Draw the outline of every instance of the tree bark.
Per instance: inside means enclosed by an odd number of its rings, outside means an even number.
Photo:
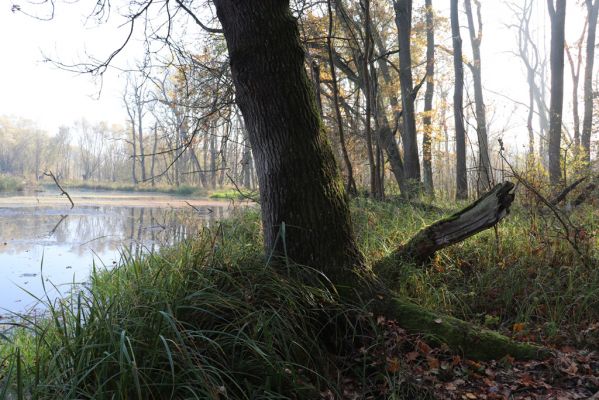
[[[361,56],[362,77],[364,84],[365,106],[365,134],[367,145],[367,150],[370,174],[370,192],[373,197],[379,199],[384,196],[380,191],[379,177],[376,166],[374,149],[372,139],[373,138],[371,125],[372,115],[372,107],[373,99],[372,82],[370,70],[370,61],[372,54],[372,40],[371,29],[370,4],[370,0],[364,0],[363,6],[364,10],[364,50]]]
[[[348,278],[347,268],[363,265],[363,258],[354,241],[346,195],[339,177],[332,151],[328,143],[317,109],[316,100],[304,67],[304,52],[301,46],[296,22],[290,11],[288,2],[275,0],[215,0],[217,14],[222,25],[229,52],[232,76],[236,89],[236,99],[244,117],[254,155],[259,184],[266,253],[287,257],[298,263],[319,267],[334,282],[345,282]]]
[[[556,185],[560,183],[562,175],[561,176],[560,157],[561,153],[560,149],[561,139],[563,100],[564,51],[565,39],[565,26],[566,4],[566,0],[556,0],[555,7],[552,0],[547,0],[551,24],[551,51],[550,55],[551,75],[550,127],[549,134],[549,165],[550,181],[552,185]]]
[[[466,154],[465,133],[463,111],[463,84],[464,76],[462,54],[462,41],[460,33],[458,10],[458,0],[451,0],[450,7],[450,14],[453,43],[453,58],[455,78],[454,91],[454,116],[456,147],[456,198],[459,200],[466,199],[468,195],[467,173],[466,166]]]
[[[346,188],[349,194],[357,194],[357,188],[353,174],[353,167],[347,149],[342,116],[339,104],[339,93],[337,81],[336,68],[333,56],[332,36],[333,34],[333,13],[331,4],[331,0],[327,0],[328,16],[327,50],[331,75],[333,96],[333,100],[340,143],[345,167],[347,175]]]
[[[471,0],[464,0],[469,32],[473,55],[473,63],[471,66],[475,99],[475,107],[477,126],[477,132],[479,148],[479,166],[480,174],[479,181],[482,181],[482,187],[486,190],[492,186],[494,180],[492,174],[488,145],[486,114],[482,86],[482,76],[480,47],[482,39],[482,24],[480,7],[480,2],[476,0],[478,25],[478,32],[475,31],[473,12],[472,14]]]
[[[537,347],[516,343],[502,336],[449,317],[442,320],[435,314],[397,298],[365,267],[363,257],[357,247],[353,234],[347,201],[332,152],[328,144],[317,109],[316,102],[304,65],[304,55],[299,40],[297,25],[289,9],[289,1],[271,0],[213,0],[221,23],[229,51],[232,76],[236,91],[236,99],[244,117],[255,156],[257,173],[260,185],[261,206],[266,252],[289,258],[296,262],[319,268],[333,283],[342,295],[369,295],[373,300],[371,307],[374,312],[398,320],[410,330],[432,334],[436,333],[453,348],[476,354],[481,358],[497,358],[509,354],[524,358],[536,356],[541,350]]]
[[[579,95],[579,90],[580,70],[582,63],[582,45],[588,25],[588,18],[584,24],[580,38],[576,43],[577,53],[575,62],[572,56],[570,48],[566,42],[565,50],[570,67],[572,82],[572,104],[573,120],[574,124],[573,128],[574,144],[575,148],[574,149],[575,154],[579,154],[579,149],[581,144],[580,131],[580,125],[579,102],[578,103]]]
[[[137,126],[140,155],[141,182],[145,182],[146,180],[145,155],[143,137],[143,125],[142,100],[136,93],[137,111],[137,115],[138,121]],[[142,89],[136,88],[136,91]]]
[[[412,193],[417,193],[420,188],[420,183],[421,179],[415,118],[414,100],[412,96],[413,88],[411,57],[411,40],[412,0],[394,0],[395,22],[398,30],[398,34],[400,63],[400,78],[401,94],[403,117],[403,125],[402,136],[404,152],[404,176],[409,186]]]
[[[583,148],[585,161],[590,162],[590,147],[592,126],[593,104],[593,97],[592,88],[594,57],[597,24],[599,11],[599,0],[585,0],[588,13],[588,25],[586,49],[586,61],[584,73],[583,92],[584,100],[584,110],[582,131],[581,138],[581,143]]]
[[[423,137],[422,147],[423,149],[423,181],[425,192],[429,197],[434,197],[434,188],[432,168],[432,136],[433,130],[432,126],[433,98],[434,94],[435,44],[433,12],[432,0],[425,0],[426,14],[426,25],[427,39],[426,62],[426,89],[424,98]]]

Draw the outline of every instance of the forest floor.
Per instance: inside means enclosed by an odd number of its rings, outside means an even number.
[[[493,329],[517,340],[539,343],[551,349],[554,356],[544,360],[519,361],[510,357],[487,362],[466,359],[458,352],[430,344],[429,338],[409,334],[394,322],[368,313],[364,304],[341,304],[316,273],[297,266],[282,272],[266,267],[262,253],[259,214],[254,207],[237,213],[218,227],[206,230],[193,241],[141,260],[133,259],[118,269],[93,274],[89,290],[74,292],[72,297],[50,307],[49,319],[19,330],[0,341],[0,399],[3,383],[8,393],[35,394],[38,398],[105,397],[176,398],[194,396],[199,398],[330,399],[599,399],[599,213],[593,203],[562,212],[560,217],[521,194],[518,203],[496,231],[490,230],[444,250],[428,266],[400,265],[390,285],[402,296],[426,308]],[[385,256],[424,226],[453,211],[445,208],[406,204],[398,200],[381,202],[360,198],[353,201],[353,219],[360,246],[370,264]],[[330,325],[339,326],[339,320],[352,321],[339,348],[330,348]]]
[[[347,364],[368,365],[371,371],[384,370],[390,374],[403,375],[405,381],[413,385],[414,398],[507,400],[511,399],[532,400],[548,400],[599,399],[599,352],[595,351],[578,349],[568,346],[553,350],[553,356],[546,359],[519,361],[509,356],[502,359],[484,362],[465,358],[444,348],[430,346],[422,337],[408,334],[393,321],[388,321],[380,318],[378,322],[380,324],[383,340],[378,346],[371,346],[367,343],[348,356]],[[388,386],[375,379],[376,372],[368,379],[364,379],[364,373],[361,371],[354,375],[350,374],[346,375],[343,386],[343,399],[386,398],[394,395]],[[337,398],[330,392],[322,392],[321,398],[331,400]]]

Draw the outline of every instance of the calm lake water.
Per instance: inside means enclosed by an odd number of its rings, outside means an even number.
[[[227,215],[232,206],[227,202],[177,198],[173,196],[149,194],[127,194],[111,192],[72,191],[71,195],[76,205],[72,210],[67,199],[50,192],[25,195],[5,194],[0,196],[0,321],[8,317],[11,312],[29,312],[36,302],[26,291],[38,296],[43,296],[43,281],[51,298],[68,291],[72,282],[81,283],[86,281],[93,266],[100,268],[110,268],[120,263],[123,253],[137,254],[155,251],[166,245],[171,245],[196,234],[205,226],[210,226]]]

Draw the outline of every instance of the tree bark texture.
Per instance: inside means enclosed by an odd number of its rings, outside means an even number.
[[[489,151],[486,117],[486,111],[484,101],[482,86],[482,73],[480,47],[482,39],[482,24],[480,7],[480,2],[476,0],[478,25],[478,32],[475,28],[471,4],[471,0],[464,0],[469,32],[473,55],[473,62],[471,67],[475,99],[475,107],[477,126],[477,133],[479,148],[479,171],[480,169],[479,181],[484,190],[490,189],[494,180],[492,174]]]
[[[304,67],[304,52],[301,46],[296,22],[289,9],[289,1],[271,0],[215,0],[217,15],[222,25],[229,52],[232,75],[236,90],[236,99],[244,117],[254,155],[260,190],[262,217],[266,251],[281,256],[286,256],[298,263],[319,267],[334,282],[348,281],[347,267],[363,265],[363,258],[357,247],[353,236],[347,199],[334,157],[319,117],[315,97]]]
[[[458,200],[468,198],[467,172],[466,167],[466,154],[465,133],[463,111],[463,85],[464,75],[462,55],[462,41],[460,32],[458,8],[458,0],[451,0],[450,7],[450,14],[453,43],[453,58],[455,78],[454,91],[454,116],[456,147],[456,197]]]
[[[563,99],[564,55],[565,33],[566,0],[557,0],[554,7],[554,0],[548,0],[549,13],[551,22],[551,50],[550,55],[551,77],[550,123],[549,138],[549,168],[550,180],[553,185],[557,185],[561,180],[560,152],[562,121]]]
[[[509,213],[509,209],[514,197],[512,190],[514,186],[510,181],[498,185],[467,207],[451,216],[436,222],[420,231],[404,245],[399,247],[395,254],[396,259],[419,263],[423,263],[431,259],[435,252],[444,248],[460,242],[482,231],[494,226]]]
[[[403,125],[402,136],[404,152],[404,167],[405,177],[412,189],[410,190],[417,192],[419,189],[421,179],[415,116],[414,100],[412,96],[413,88],[411,57],[411,40],[412,0],[394,0],[395,20],[398,32],[399,44],[400,68],[400,78],[401,94],[403,117]]]
[[[434,188],[432,166],[432,134],[433,132],[432,121],[434,86],[435,54],[435,41],[432,0],[425,0],[426,14],[426,25],[427,39],[426,62],[426,87],[424,99],[423,134],[423,141],[422,145],[423,151],[423,181],[425,192],[429,197],[434,197]]]
[[[586,61],[584,73],[583,91],[584,101],[584,107],[583,122],[581,138],[581,143],[584,150],[584,159],[590,163],[590,148],[592,125],[593,103],[593,92],[592,87],[595,44],[596,40],[596,32],[599,10],[599,0],[585,0],[588,13],[588,26],[586,48]]]

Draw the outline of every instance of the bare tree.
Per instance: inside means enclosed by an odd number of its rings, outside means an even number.
[[[588,27],[586,47],[586,60],[583,85],[584,107],[583,125],[582,129],[581,142],[583,148],[585,161],[590,162],[590,149],[593,109],[593,92],[592,87],[594,58],[597,22],[599,11],[599,0],[585,0],[588,14]]]
[[[435,53],[434,12],[432,4],[432,0],[425,0],[426,14],[426,25],[427,39],[426,62],[426,89],[424,98],[423,137],[422,147],[423,151],[423,183],[426,194],[432,197],[434,196],[434,189],[432,167],[432,117],[433,107],[434,87]]]
[[[551,51],[550,55],[551,77],[550,125],[549,136],[549,166],[550,180],[553,185],[558,185],[562,178],[560,160],[561,152],[560,148],[562,127],[563,90],[565,31],[566,0],[547,0],[548,7],[551,24]]]
[[[450,6],[452,35],[453,41],[453,55],[455,79],[454,90],[454,117],[456,144],[456,199],[466,199],[468,196],[468,189],[466,165],[466,152],[463,107],[463,84],[464,76],[462,56],[462,41],[460,32],[458,8],[458,0],[451,0]]]
[[[576,41],[575,46],[577,51],[576,56],[576,61],[574,61],[570,47],[566,44],[565,49],[569,64],[571,73],[573,89],[572,92],[572,101],[573,123],[575,152],[577,152],[581,143],[580,138],[580,118],[578,100],[578,92],[580,73],[582,62],[582,46],[588,23],[588,19],[583,26],[581,35],[578,41]]]
[[[466,14],[468,22],[468,27],[473,56],[473,62],[468,64],[472,73],[475,99],[475,110],[477,126],[477,133],[479,149],[479,169],[480,173],[479,184],[482,179],[482,185],[485,190],[491,188],[494,181],[490,161],[485,107],[483,95],[482,82],[481,56],[480,49],[483,31],[483,26],[481,12],[481,5],[478,0],[474,0],[477,12],[477,28],[476,30],[471,4],[471,0],[464,0]]]
[[[405,177],[410,187],[411,194],[418,192],[421,180],[415,117],[414,99],[413,94],[414,89],[412,75],[411,43],[412,21],[412,0],[394,0],[395,20],[398,31],[398,36],[400,63],[400,77],[402,108],[403,125],[402,136],[404,152],[404,165]]]

